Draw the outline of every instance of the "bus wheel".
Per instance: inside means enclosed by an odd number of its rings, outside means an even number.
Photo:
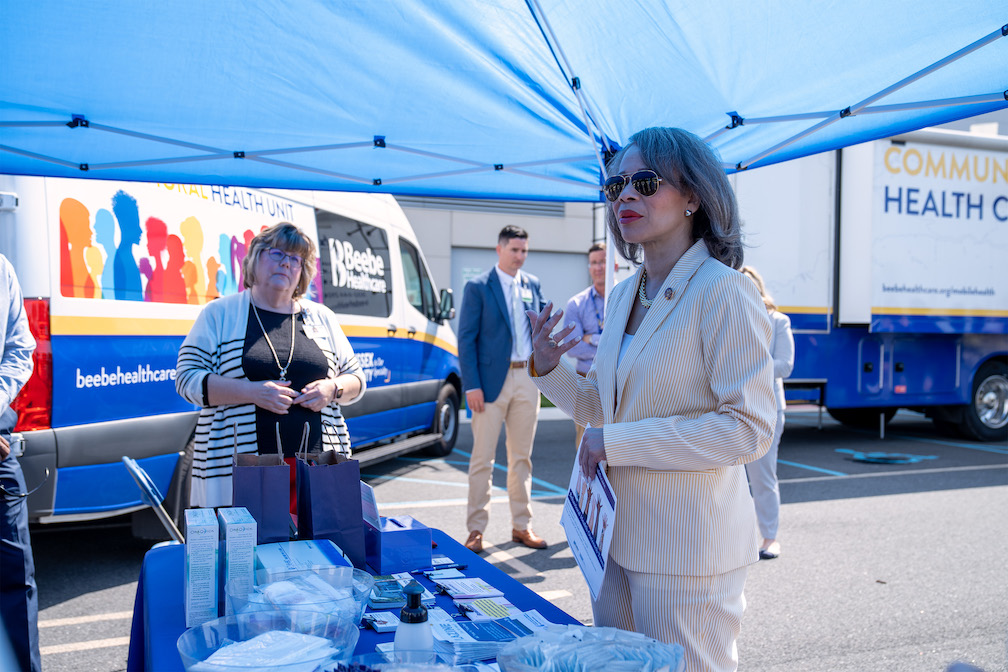
[[[439,392],[432,429],[433,432],[442,434],[441,439],[436,443],[427,447],[423,451],[426,455],[434,457],[445,457],[451,453],[458,437],[459,427],[459,395],[453,386],[449,384],[444,384]]]
[[[875,408],[870,407],[866,408],[827,408],[829,415],[842,424],[858,429],[879,430],[879,416],[884,413],[884,420],[887,425],[894,416],[897,409],[893,408],[881,407]]]
[[[963,421],[959,428],[967,437],[982,441],[1003,441],[1008,439],[1008,364],[1001,361],[988,361],[980,367],[974,379],[970,403],[964,408]]]

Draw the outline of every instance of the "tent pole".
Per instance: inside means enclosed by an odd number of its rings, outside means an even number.
[[[526,0],[532,14],[555,56],[559,54],[558,64],[566,79],[570,84],[578,103],[584,125],[593,149],[597,163],[600,169],[601,183],[608,177],[605,164],[599,150],[599,143],[594,142],[596,130],[601,143],[608,153],[611,149],[603,131],[596,123],[594,127],[589,123],[589,116],[586,109],[586,101],[581,90],[579,77],[573,76],[568,77],[567,73],[573,71],[540,5],[538,0]],[[611,237],[606,225],[606,276],[605,283],[606,289],[604,306],[606,305],[614,283],[613,264],[613,247]],[[563,59],[563,64],[559,64],[559,59]]]
[[[764,151],[760,154],[738,164],[736,169],[741,170],[747,169],[753,164],[807,136],[812,134],[848,116],[855,115],[872,103],[902,88],[1000,38],[1005,36],[1006,32],[1005,28],[999,28],[982,38],[938,61],[924,68],[857,103],[836,113],[831,113],[830,117]]]

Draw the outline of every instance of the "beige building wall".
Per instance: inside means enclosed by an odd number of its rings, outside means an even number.
[[[545,295],[556,303],[566,303],[568,298],[588,285],[587,250],[594,241],[603,239],[603,225],[598,221],[601,204],[439,199],[397,197],[399,202],[411,223],[426,257],[433,281],[438,288],[450,287],[454,290],[456,309],[460,307],[465,282],[478,272],[489,269],[496,261],[495,247],[498,233],[505,225],[512,224],[525,228],[530,234],[530,255],[524,269],[540,278]]]

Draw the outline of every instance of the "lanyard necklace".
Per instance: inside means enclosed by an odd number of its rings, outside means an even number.
[[[600,331],[604,329],[604,322],[602,314],[598,310],[596,299],[597,295],[597,291],[596,293],[592,295],[592,304],[598,323]]]
[[[293,356],[295,332],[295,315],[291,313],[291,341],[289,357],[285,366],[281,366],[278,355],[264,327],[254,302],[251,303],[254,313],[264,336],[280,372],[280,381],[286,381],[287,370],[291,364]]]

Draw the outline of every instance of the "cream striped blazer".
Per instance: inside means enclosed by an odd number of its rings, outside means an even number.
[[[565,360],[547,375],[532,378],[545,395],[580,424],[603,428],[609,475],[618,501],[610,556],[620,565],[632,571],[681,575],[715,575],[756,562],[760,542],[744,464],[763,456],[770,445],[776,420],[770,319],[753,282],[710,256],[703,240],[696,242],[675,265],[617,367],[620,345],[640,281],[641,271],[613,288],[607,307],[607,318],[593,366],[585,379]]]

